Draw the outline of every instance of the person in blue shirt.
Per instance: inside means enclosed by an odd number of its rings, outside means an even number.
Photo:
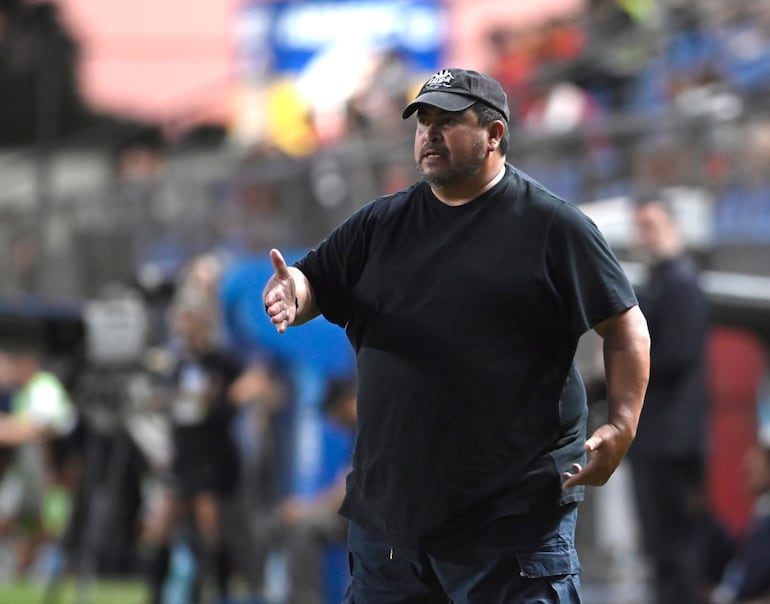
[[[356,389],[354,380],[333,378],[329,381],[321,406],[320,441],[321,461],[318,472],[302,488],[300,492],[285,499],[278,507],[278,525],[287,566],[288,593],[284,604],[322,604],[324,591],[323,562],[325,546],[329,544],[345,544],[348,523],[338,512],[345,495],[346,478],[350,470],[356,423]]]

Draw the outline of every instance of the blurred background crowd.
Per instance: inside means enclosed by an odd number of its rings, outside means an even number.
[[[451,0],[263,0],[128,2],[0,0],[0,467],[0,587],[26,577],[44,585],[49,596],[70,576],[84,587],[106,576],[140,581],[155,602],[183,602],[213,592],[279,603],[337,602],[345,581],[344,528],[335,514],[349,458],[355,420],[354,364],[342,331],[319,320],[279,338],[263,314],[260,291],[270,271],[267,249],[280,246],[293,261],[363,203],[412,183],[412,123],[401,120],[401,108],[430,74],[448,64],[478,69],[497,77],[508,93],[512,116],[509,160],[594,218],[639,287],[645,283],[645,263],[633,231],[636,193],[654,189],[665,196],[688,253],[699,269],[711,312],[701,340],[708,367],[706,508],[724,559],[709,579],[718,584],[730,552],[753,524],[757,499],[769,489],[770,383],[770,3],[758,0],[541,0],[537,3]],[[589,601],[655,602],[628,479],[622,470],[603,491],[589,493],[579,534]],[[578,357],[594,402],[602,397],[594,343],[587,337]]]

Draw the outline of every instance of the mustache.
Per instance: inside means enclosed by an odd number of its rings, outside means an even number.
[[[423,147],[420,152],[420,159],[424,158],[427,155],[432,153],[444,156],[448,153],[447,149],[444,147],[440,147],[429,145],[430,146]]]

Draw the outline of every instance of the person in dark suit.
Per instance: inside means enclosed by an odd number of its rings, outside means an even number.
[[[648,269],[646,282],[636,290],[640,306],[647,319],[651,339],[650,380],[635,441],[629,450],[634,490],[644,549],[652,567],[657,604],[695,603],[699,601],[699,567],[697,547],[704,503],[705,429],[708,396],[705,375],[705,345],[708,317],[707,299],[700,285],[697,267],[685,254],[682,238],[670,205],[660,194],[651,194],[637,201],[634,215],[638,250]]]

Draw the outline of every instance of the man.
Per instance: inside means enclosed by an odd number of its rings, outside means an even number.
[[[748,602],[752,604],[770,604],[770,440],[760,438],[759,442],[747,450],[744,461],[747,487],[755,499],[752,513],[746,530],[737,545],[737,549],[725,569],[719,583],[710,595],[709,604],[732,604],[738,602]]]
[[[574,548],[576,506],[586,484],[603,484],[614,471],[634,437],[647,381],[649,345],[645,322],[629,283],[597,228],[579,211],[506,163],[509,108],[500,84],[485,74],[461,69],[444,69],[430,78],[403,112],[404,119],[417,112],[414,152],[421,180],[403,191],[375,200],[354,214],[293,267],[287,267],[279,251],[270,250],[275,272],[262,293],[266,310],[279,333],[321,314],[345,328],[358,358],[358,421],[353,463],[341,512],[350,521],[348,541],[353,577],[345,600],[349,604],[441,603],[472,604],[580,601],[579,565]],[[603,336],[609,394],[609,422],[585,440],[586,399],[582,381],[572,362],[578,340],[591,326]],[[591,458],[583,468],[585,450]]]
[[[19,446],[27,443],[44,441],[52,437],[65,435],[73,429],[76,422],[76,414],[65,388],[56,376],[41,367],[41,354],[35,342],[18,341],[4,345],[3,355],[7,370],[2,373],[9,383],[4,385],[15,389],[10,401],[11,413],[0,413],[0,444],[7,446]]]
[[[707,405],[707,387],[705,375],[705,342],[708,318],[706,297],[700,287],[696,266],[683,254],[683,243],[669,203],[657,192],[638,199],[634,214],[638,251],[649,268],[647,281],[638,293],[641,308],[648,322],[652,343],[649,387],[646,394],[644,415],[640,423],[637,438],[629,453],[635,495],[645,549],[653,568],[658,604],[699,602],[698,587],[700,580],[698,541],[702,520],[705,516],[704,472],[705,468],[705,425]]]
[[[69,488],[73,485],[67,484],[65,467],[68,460],[56,455],[55,445],[72,433],[77,423],[76,411],[65,388],[56,376],[42,367],[41,361],[42,353],[37,342],[32,339],[4,343],[1,356],[3,387],[12,390],[9,413],[0,413],[0,446],[7,447],[13,451],[12,461],[0,477],[0,536],[15,533],[22,533],[17,558],[17,572],[25,572],[34,561],[42,544],[50,538],[59,536],[67,520],[65,512],[69,501]]]

